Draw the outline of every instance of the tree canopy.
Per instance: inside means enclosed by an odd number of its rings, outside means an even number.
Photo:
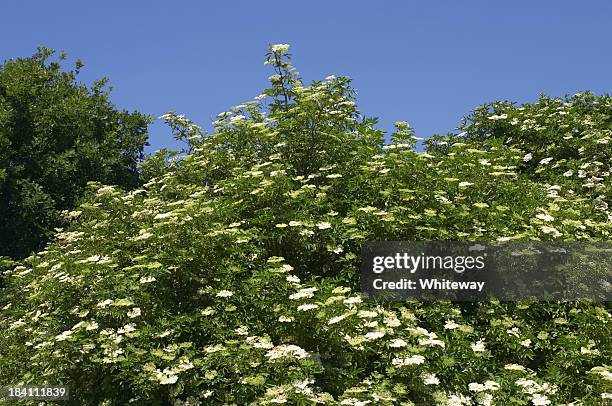
[[[83,194],[87,181],[99,181],[130,189],[139,185],[138,161],[143,158],[143,149],[147,141],[147,127],[150,119],[141,113],[118,110],[110,101],[105,79],[97,81],[90,87],[78,82],[76,78],[83,64],[79,61],[73,70],[63,71],[61,61],[65,59],[64,53],[55,61],[50,61],[55,51],[40,47],[33,56],[6,61],[0,68],[0,254],[16,258],[24,257],[45,244],[55,228],[62,224],[61,211],[72,209]]]

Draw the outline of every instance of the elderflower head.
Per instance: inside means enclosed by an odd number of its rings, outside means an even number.
[[[543,165],[550,163],[553,159],[552,157],[548,157],[543,159],[540,161],[540,164],[545,164]]]
[[[426,358],[420,355],[415,355],[405,358],[401,358],[397,357],[392,360],[392,364],[397,367],[402,367],[412,365],[419,365],[423,363],[424,363],[425,359]]]
[[[550,215],[541,213],[537,215],[536,214],[536,218],[543,221],[548,222],[550,222],[554,220],[554,217]]]
[[[379,338],[381,338],[385,336],[385,333],[380,331],[376,331],[374,332],[368,332],[365,336],[366,339],[369,340],[375,340]]]
[[[562,233],[561,233],[555,228],[554,227],[542,226],[541,228],[542,232],[546,234],[550,234],[554,237],[558,237],[562,235]]]
[[[231,297],[233,294],[233,292],[228,290],[220,290],[216,295],[216,297],[221,297],[223,298],[227,297]]]
[[[427,385],[437,385],[441,382],[440,381],[435,374],[427,373],[426,373],[421,376],[424,384]]]
[[[345,315],[340,315],[332,318],[328,321],[328,325],[336,324],[337,323],[343,320],[348,316]]]
[[[448,330],[452,330],[456,329],[460,327],[460,325],[456,323],[456,322],[452,320],[447,320],[444,326],[444,328]]]
[[[344,300],[343,303],[347,305],[351,305],[359,303],[363,302],[362,301],[361,297],[355,296],[351,297],[350,297]]]
[[[389,346],[393,348],[398,348],[407,346],[407,342],[405,340],[401,339],[394,339],[390,342]]]
[[[316,224],[317,228],[322,229],[320,230],[327,229],[328,229],[332,227],[332,225],[328,222],[321,222]]]
[[[286,277],[286,281],[291,283],[295,283],[299,284],[301,282],[300,278],[294,275],[290,275]]]
[[[270,51],[274,53],[286,53],[288,50],[290,46],[289,44],[275,44],[270,47]]]
[[[289,299],[294,300],[296,300],[306,298],[312,298],[314,295],[314,291],[315,293],[318,289],[315,287],[309,287],[311,288],[306,288],[302,289],[296,293],[293,294],[289,296]]]
[[[471,347],[474,352],[481,352],[485,351],[485,344],[483,340],[481,340],[471,344]]]
[[[525,371],[525,367],[517,364],[507,364],[503,367],[507,370],[521,371]]]
[[[319,307],[318,305],[314,304],[303,304],[297,307],[298,312],[299,311],[306,311],[315,309]]]
[[[305,350],[298,346],[289,344],[290,345],[280,345],[273,348],[268,351],[265,355],[272,361],[281,358],[289,356],[298,359],[302,359],[308,357],[308,354]]]

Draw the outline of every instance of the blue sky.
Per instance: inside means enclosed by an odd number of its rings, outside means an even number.
[[[379,117],[381,129],[391,130],[393,121],[408,120],[421,137],[452,131],[464,115],[477,105],[494,100],[533,101],[542,93],[554,96],[585,90],[601,93],[610,93],[612,77],[611,29],[612,2],[608,1],[385,1],[210,1],[99,1],[20,1],[4,2],[0,27],[0,60],[30,55],[39,44],[67,51],[71,61],[79,57],[86,64],[79,78],[87,83],[107,75],[113,88],[112,99],[119,107],[159,116],[170,109],[185,114],[207,129],[216,114],[257,95],[267,84],[270,68],[262,64],[268,44],[289,42],[296,66],[307,82],[332,74],[350,76],[357,90],[358,104],[363,115]],[[179,147],[160,121],[152,126],[149,151]]]

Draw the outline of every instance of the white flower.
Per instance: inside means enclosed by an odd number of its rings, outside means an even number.
[[[163,338],[173,333],[175,331],[172,329],[168,329],[170,330],[166,330],[161,333],[157,335],[157,337],[162,338]]]
[[[113,186],[105,186],[103,187],[102,187],[97,190],[97,194],[100,195],[111,193],[115,190],[114,189]]]
[[[217,345],[212,345],[204,347],[204,351],[209,354],[219,352],[224,350],[225,348],[224,346],[220,344],[215,344]]]
[[[289,356],[293,357],[297,359],[302,359],[308,357],[308,353],[300,347],[296,345],[280,345],[273,348],[266,353],[266,355],[270,360],[274,360],[285,357]]]
[[[598,374],[604,378],[606,380],[611,380],[612,382],[612,372],[604,370],[598,370]]]
[[[517,327],[513,327],[513,328],[507,330],[507,333],[516,337],[519,337],[520,332],[518,328]]]
[[[93,321],[88,324],[85,329],[87,330],[85,331],[91,331],[97,329],[99,326],[97,322]]]
[[[503,367],[507,370],[524,371],[525,369],[525,367],[517,364],[507,364]]]
[[[539,213],[541,214],[536,215],[536,219],[537,218],[543,221],[550,222],[554,220],[554,217],[550,215],[546,214]]]
[[[425,359],[426,358],[420,355],[415,355],[405,358],[401,358],[397,357],[392,360],[392,363],[394,366],[401,367],[412,365],[419,365],[423,363],[424,363]]]
[[[162,372],[158,372],[157,377],[161,385],[173,384],[177,382],[178,378],[178,376],[174,374],[170,371],[170,370],[166,369]]]
[[[150,283],[156,281],[156,278],[151,276],[147,277],[141,277],[139,281],[139,283],[143,284],[148,283]]]
[[[530,347],[530,346],[532,342],[530,339],[528,339],[521,341],[520,344],[525,347]]]
[[[319,306],[315,304],[303,304],[299,306],[298,306],[297,310],[300,311],[306,311],[318,308]]]
[[[495,391],[499,389],[500,385],[496,382],[491,380],[488,380],[484,382],[484,386],[485,390]]]
[[[76,218],[82,214],[82,211],[71,211],[66,215],[70,218]]]
[[[452,330],[456,329],[460,327],[460,325],[456,323],[456,322],[452,320],[447,320],[444,326],[444,328],[448,330]]]
[[[528,153],[523,157],[523,161],[526,162],[530,161],[533,157],[532,153]]]
[[[290,317],[282,315],[278,318],[279,323],[280,322],[291,322],[295,319],[292,317]]]
[[[469,186],[473,185],[475,184],[470,182],[464,181],[462,182],[461,182],[457,185],[461,188],[465,188]]]
[[[472,403],[470,398],[462,395],[458,395],[454,394],[449,396],[446,403],[446,406],[458,406],[471,405]]]
[[[543,159],[540,161],[540,164],[546,164],[550,163],[553,159],[552,157],[548,157]]]
[[[141,314],[141,309],[137,307],[134,308],[127,312],[127,316],[130,318],[134,318],[140,316]]]
[[[378,314],[378,313],[374,311],[362,310],[358,312],[358,317],[363,318],[373,318],[379,315]]]
[[[230,117],[229,122],[233,124],[235,124],[244,121],[246,117],[243,115],[240,114]]]
[[[390,342],[389,346],[393,348],[397,348],[404,347],[408,344],[402,339],[394,339]]]
[[[98,303],[97,306],[98,307],[104,308],[112,304],[113,300],[109,299],[107,299],[103,301]]]
[[[301,282],[299,277],[298,277],[294,275],[290,275],[286,277],[286,281],[291,283],[295,283],[299,284]]]
[[[507,114],[502,114],[498,115],[492,115],[488,117],[491,120],[499,120],[506,119],[508,117]]]
[[[314,295],[314,291],[315,293],[318,289],[315,287],[309,287],[311,288],[306,288],[302,289],[296,293],[293,294],[289,296],[289,299],[294,300],[296,300],[306,298],[312,298]]]
[[[441,347],[441,348],[445,348],[445,344],[442,340],[430,338],[425,338],[427,339],[419,339],[418,342],[419,345],[432,347],[437,345]]]
[[[483,340],[481,340],[471,344],[471,347],[474,352],[481,352],[485,351],[485,344]]]
[[[373,332],[368,332],[365,336],[365,338],[369,340],[373,340],[384,337],[385,335],[385,333],[380,331],[377,331]]]
[[[427,385],[437,385],[441,382],[440,381],[435,374],[430,373],[426,373],[421,376],[424,384]]]
[[[222,297],[220,298],[231,297],[233,294],[233,292],[228,290],[220,290],[216,295],[216,297]]]
[[[10,330],[26,325],[26,324],[22,319],[16,320],[18,321],[13,322],[9,328],[9,330]]]
[[[344,300],[343,303],[348,305],[360,303],[362,302],[362,299],[359,297],[354,296]]]
[[[138,241],[145,240],[154,236],[154,234],[148,232],[144,232],[133,238],[134,241]]]
[[[399,327],[401,324],[400,320],[395,317],[395,315],[387,317],[383,319],[383,321],[386,326],[394,328],[395,327]]]
[[[274,53],[286,53],[288,50],[290,46],[289,44],[275,44],[270,47],[270,51]]]
[[[250,336],[246,338],[246,342],[251,345],[255,348],[264,349],[270,349],[274,347],[274,346],[268,337]],[[222,345],[220,350],[224,349]]]
[[[69,338],[73,332],[72,330],[69,330],[65,331],[55,337],[56,341],[63,341]]]
[[[549,399],[544,395],[538,394],[536,393],[532,395],[532,401],[534,406],[545,406],[550,404],[551,403]]]
[[[558,237],[562,235],[556,228],[547,226],[542,226],[541,229],[543,233],[547,234],[551,234],[555,237]]]
[[[331,228],[332,225],[328,222],[320,222],[316,225],[319,229],[324,230],[322,229],[327,229]]]
[[[337,316],[330,319],[327,324],[330,325],[335,324],[343,320],[348,316],[344,315],[339,315],[341,316]]]
[[[485,390],[485,385],[473,382],[471,383],[469,383],[468,388],[470,391],[475,392],[481,392]]]
[[[214,314],[215,312],[211,307],[207,307],[207,308],[201,310],[200,313],[205,316],[208,316]]]
[[[173,216],[174,213],[172,212],[166,212],[168,213],[162,213],[158,214],[154,217],[154,221],[155,220],[165,219],[170,217]]]
[[[135,331],[136,327],[135,329],[136,325],[134,323],[130,323],[123,326],[124,327],[118,330],[120,330],[124,333],[130,333],[134,331]]]

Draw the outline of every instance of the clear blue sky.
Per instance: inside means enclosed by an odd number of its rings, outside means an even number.
[[[67,51],[72,61],[78,57],[86,63],[80,78],[87,83],[107,75],[114,88],[112,99],[120,108],[134,109],[157,116],[172,109],[185,114],[207,129],[216,114],[257,95],[267,84],[270,68],[262,63],[269,43],[290,43],[295,65],[307,82],[332,74],[352,76],[358,92],[358,103],[363,115],[380,117],[380,128],[390,130],[394,121],[407,119],[421,136],[453,131],[463,115],[479,104],[500,99],[522,102],[534,101],[540,93],[556,96],[588,89],[598,93],[609,93],[612,86],[612,1],[384,1],[150,1],[40,1],[20,0],[3,2],[0,29],[0,60],[30,55],[39,44]],[[177,145],[166,128],[159,122],[151,127],[150,151]]]

